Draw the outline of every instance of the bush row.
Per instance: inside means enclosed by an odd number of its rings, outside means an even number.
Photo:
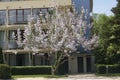
[[[110,73],[120,73],[120,64],[108,65],[106,65],[102,64],[103,65],[98,64],[100,65],[97,65],[97,73],[101,74]]]
[[[5,64],[0,64],[0,79],[10,79],[11,77],[11,71],[9,66]]]
[[[48,74],[46,75],[51,74],[51,66],[13,66],[15,67],[11,67],[11,71],[12,75],[28,75],[41,74]]]

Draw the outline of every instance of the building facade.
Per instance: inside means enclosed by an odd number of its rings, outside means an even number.
[[[23,49],[18,47],[17,43],[11,37],[13,32],[15,32],[16,33],[18,28],[22,31],[20,32],[24,31],[24,27],[27,23],[27,19],[28,15],[38,15],[39,10],[41,10],[43,14],[44,14],[52,9],[49,8],[54,7],[54,4],[50,2],[52,2],[52,0],[0,0],[0,46],[3,50],[4,54],[4,61],[5,63],[10,65],[11,66],[27,66],[31,65],[35,66],[44,65],[50,65],[52,62],[52,60],[49,60],[53,57],[49,57],[49,59],[46,59],[47,53],[36,54],[34,55],[29,55],[28,51],[23,50]],[[67,65],[68,72],[72,74],[76,73],[89,72],[93,72],[94,70],[94,56],[93,56],[90,54],[79,54],[68,60]],[[82,5],[85,9],[87,9],[89,13],[92,11],[92,0],[56,0],[56,3],[61,6],[71,6],[74,4],[75,9],[78,10],[79,10]],[[90,22],[90,15],[88,15],[88,22]],[[21,35],[23,35],[22,33]],[[89,34],[89,31],[88,32]]]

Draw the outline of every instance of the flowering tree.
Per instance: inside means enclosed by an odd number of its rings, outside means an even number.
[[[31,50],[35,53],[39,52],[39,49],[44,49],[44,51],[48,50],[51,53],[58,57],[56,57],[54,62],[52,66],[52,74],[55,74],[60,64],[65,62],[67,60],[62,60],[66,57],[70,57],[72,55],[70,54],[72,51],[76,51],[78,47],[82,46],[85,50],[89,50],[93,49],[96,45],[98,40],[98,37],[94,35],[91,38],[86,36],[86,33],[87,29],[91,29],[90,28],[86,21],[87,18],[85,12],[86,12],[83,8],[79,14],[76,13],[74,9],[62,8],[57,6],[53,9],[53,8],[50,9],[54,11],[53,12],[52,16],[48,11],[44,17],[41,11],[38,17],[34,17],[30,16],[28,19],[28,24],[29,25],[25,26],[24,36],[24,40],[20,39],[22,38],[20,34],[21,34],[19,29],[18,28],[17,35],[17,42],[19,46],[23,46],[25,48],[23,49]],[[13,38],[15,38],[14,32],[13,34]]]

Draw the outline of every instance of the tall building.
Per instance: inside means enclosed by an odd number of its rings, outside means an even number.
[[[54,4],[50,2],[52,2],[52,0],[0,0],[0,46],[3,50],[4,54],[4,61],[5,63],[10,65],[11,66],[18,66],[39,65],[50,65],[51,63],[51,57],[49,60],[47,59],[46,58],[47,53],[43,54],[29,55],[29,51],[26,51],[21,48],[19,48],[16,42],[11,37],[13,32],[15,32],[16,33],[18,28],[22,31],[20,32],[24,31],[24,27],[27,23],[27,19],[28,15],[34,15],[34,16],[39,14],[39,10],[41,10],[43,14],[44,14],[52,9],[50,8],[55,6],[54,5]],[[94,69],[94,56],[93,56],[90,54],[80,54],[76,56],[75,56],[71,59],[67,61],[67,68],[69,73],[75,73],[88,72],[92,72]],[[89,13],[92,11],[92,6],[93,0],[56,0],[56,3],[61,6],[73,6],[73,3],[76,10],[79,11],[80,7],[82,6],[86,9],[87,9]],[[90,15],[88,15],[88,22],[90,22]],[[22,33],[21,35],[23,35]]]

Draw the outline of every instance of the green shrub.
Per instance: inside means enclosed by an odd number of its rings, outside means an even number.
[[[120,73],[120,64],[116,64],[115,68],[116,72],[116,73]]]
[[[120,65],[119,64],[109,65],[102,65],[104,64],[100,65],[101,64],[97,65],[97,73],[99,74],[112,73],[120,73]],[[108,69],[105,67],[108,66]]]
[[[11,78],[11,71],[9,66],[5,64],[0,64],[0,79],[7,79]]]
[[[51,74],[51,66],[14,66],[16,67],[11,67],[11,71],[12,75],[29,75],[42,74],[48,74],[46,75]]]
[[[116,73],[116,66],[115,65],[112,65],[108,66],[108,73]]]
[[[97,65],[97,73],[102,74],[106,73],[106,66],[104,65]]]

